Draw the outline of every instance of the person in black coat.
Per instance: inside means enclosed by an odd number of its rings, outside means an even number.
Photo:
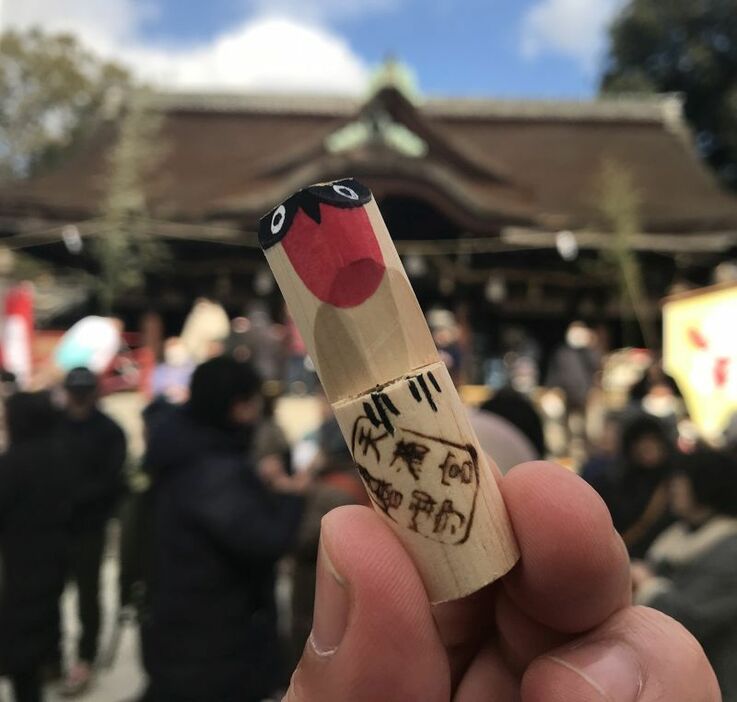
[[[560,388],[565,392],[568,414],[585,412],[589,395],[595,383],[595,377],[601,363],[600,355],[593,347],[592,331],[582,322],[574,321],[567,328],[565,343],[556,349],[550,362],[546,379],[546,386]]]
[[[79,367],[69,372],[64,383],[67,396],[66,410],[60,426],[60,438],[70,470],[74,476],[74,514],[71,540],[69,578],[77,586],[79,618],[81,634],[77,644],[77,661],[70,670],[64,685],[66,695],[73,695],[84,691],[91,681],[92,667],[97,656],[101,621],[100,592],[100,576],[106,540],[107,524],[115,514],[117,506],[125,491],[125,464],[127,453],[127,441],[124,433],[118,424],[98,408],[98,379],[88,368]]]
[[[153,529],[146,611],[142,621],[143,660],[151,682],[144,699],[164,702],[256,702],[268,696],[278,686],[278,650],[274,588],[276,560],[288,551],[300,521],[302,498],[268,489],[246,457],[260,412],[260,380],[250,365],[222,356],[202,364],[192,376],[190,404],[167,415],[152,431],[145,461],[152,483]]]
[[[57,418],[47,393],[17,393],[6,401],[6,419],[10,442],[9,451],[0,457],[0,559],[2,563],[2,577],[0,581],[0,673],[10,676],[16,702],[36,702],[41,699],[41,668],[54,654],[58,646],[60,633],[58,604],[64,587],[66,563],[67,535],[71,514],[71,477],[65,470],[54,429]]]
[[[534,448],[540,458],[544,458],[547,452],[545,442],[543,422],[533,403],[527,396],[511,387],[505,387],[495,392],[491,398],[481,405],[481,410],[494,414],[510,423],[526,437]]]

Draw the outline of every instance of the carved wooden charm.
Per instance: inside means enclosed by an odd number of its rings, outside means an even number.
[[[519,556],[495,477],[480,448],[449,375],[438,355],[424,318],[371,193],[353,179],[314,186],[296,194],[261,220],[260,239],[276,278],[302,334],[374,506],[397,534],[415,561],[433,602],[465,596],[507,573]]]

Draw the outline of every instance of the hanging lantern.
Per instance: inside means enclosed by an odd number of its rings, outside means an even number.
[[[272,293],[274,289],[274,279],[269,270],[263,269],[254,276],[253,287],[254,291],[260,296],[264,297]]]
[[[484,292],[486,300],[494,304],[498,304],[504,301],[507,296],[507,287],[504,279],[497,276],[490,276],[486,284]]]
[[[409,254],[404,259],[405,270],[410,278],[421,278],[427,274],[427,264],[424,258],[418,254]]]
[[[573,232],[569,230],[562,230],[557,233],[555,241],[556,248],[560,256],[566,261],[573,261],[578,257],[579,249],[577,240]]]
[[[74,225],[67,225],[62,228],[61,234],[63,242],[68,252],[75,255],[79,255],[83,249],[83,241],[78,228]]]

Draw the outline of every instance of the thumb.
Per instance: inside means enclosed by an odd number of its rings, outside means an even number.
[[[720,702],[721,696],[715,675],[702,649],[693,637],[676,621],[652,609],[641,607],[627,607],[575,642],[554,650],[535,660],[524,674],[522,686],[522,702],[657,702],[661,700],[672,702]]]
[[[426,593],[414,565],[388,526],[371,510],[361,507],[343,507],[330,512],[323,520],[318,560],[313,628],[284,702],[366,702],[447,701],[450,695],[447,659],[435,627]]]

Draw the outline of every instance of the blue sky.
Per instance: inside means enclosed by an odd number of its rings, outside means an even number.
[[[174,88],[305,90],[323,92],[359,92],[371,72],[388,53],[397,56],[414,70],[424,94],[542,97],[588,97],[595,94],[605,46],[606,27],[624,0],[333,0],[77,0],[3,0],[0,21],[4,26],[27,26],[36,22],[48,29],[70,29],[96,49],[128,63],[146,79]]]
[[[595,91],[601,62],[594,58],[590,63],[581,55],[545,50],[531,56],[522,49],[526,28],[525,19],[537,3],[532,0],[409,0],[395,3],[377,3],[375,10],[354,13],[328,10],[319,14],[319,20],[344,38],[358,55],[371,65],[378,63],[389,53],[395,54],[415,70],[422,90],[430,94],[515,95],[552,97],[559,96],[587,97]],[[205,2],[182,2],[178,0],[161,0],[158,13],[145,24],[145,35],[154,42],[195,42],[214,37],[242,19],[249,6],[240,0],[209,0]]]

